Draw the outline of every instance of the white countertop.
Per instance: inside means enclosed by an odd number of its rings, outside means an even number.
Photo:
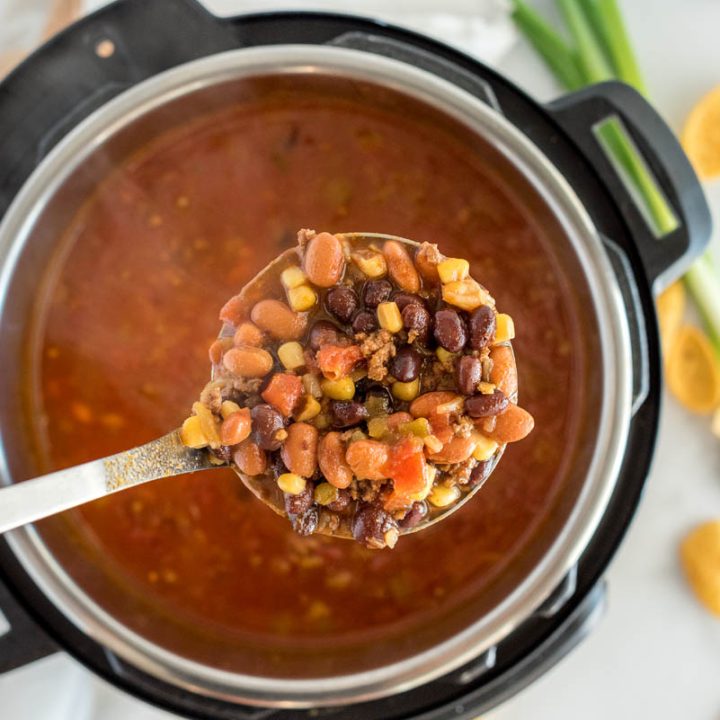
[[[718,720],[720,716],[720,621],[701,608],[688,590],[681,575],[677,555],[678,541],[686,530],[705,519],[720,518],[720,441],[710,435],[708,419],[692,417],[666,396],[655,462],[638,515],[608,572],[609,610],[593,634],[538,682],[489,715],[494,720],[601,720],[651,717],[657,720]],[[678,130],[688,109],[706,90],[720,84],[720,3],[715,0],[627,0],[621,2],[651,93],[662,115]],[[0,677],[0,717],[4,720],[126,720],[158,720],[172,716],[135,701],[91,675],[68,657],[60,654]],[[511,49],[497,64],[500,69],[539,99],[550,99],[559,91],[527,46],[510,41]],[[467,13],[469,0],[436,0],[434,7]],[[720,183],[707,189],[720,226]],[[432,0],[403,0],[402,8],[426,10],[434,8]],[[213,0],[210,4],[228,6],[230,0]],[[492,53],[499,53],[507,38],[503,37]],[[253,6],[273,7],[270,3],[254,2]],[[292,0],[278,5],[298,5]],[[545,10],[547,1],[538,4]]]

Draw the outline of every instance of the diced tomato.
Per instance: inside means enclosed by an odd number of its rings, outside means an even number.
[[[318,366],[325,377],[330,380],[336,380],[348,376],[354,368],[364,357],[360,348],[358,345],[351,345],[344,347],[333,345],[325,345],[318,350],[316,354],[316,361]]]
[[[268,403],[278,410],[285,417],[290,417],[294,409],[303,393],[303,385],[300,376],[282,373],[276,373],[271,379],[265,390],[261,394],[262,398]]]
[[[385,508],[390,511],[411,505],[413,501],[412,496],[422,491],[425,487],[426,482],[425,471],[426,463],[421,439],[414,437],[409,437],[392,446],[385,472],[393,481],[394,490],[385,500]]]

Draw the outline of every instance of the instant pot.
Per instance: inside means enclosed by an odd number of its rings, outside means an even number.
[[[163,109],[225,81],[265,73],[325,73],[394,88],[450,115],[484,137],[529,177],[562,222],[588,280],[594,305],[599,309],[605,388],[593,457],[587,466],[583,489],[542,560],[493,611],[417,656],[368,671],[309,681],[238,676],[179,658],[128,632],[66,585],[33,527],[13,531],[0,540],[0,605],[12,628],[0,640],[0,671],[7,671],[62,649],[121,689],[166,709],[194,718],[449,718],[474,717],[522,689],[568,653],[594,627],[606,604],[604,573],[635,512],[652,457],[660,408],[661,364],[653,295],[681,274],[709,242],[710,216],[699,183],[672,132],[638,93],[620,83],[604,83],[540,106],[494,71],[445,45],[405,30],[358,17],[320,13],[270,13],[218,19],[190,0],[121,0],[81,20],[38,50],[0,85],[0,343],[3,371],[0,381],[0,474],[5,484],[26,475],[17,391],[24,326],[51,231],[68,179],[97,148],[122,136],[123,128],[147,116],[161,119]],[[620,118],[677,218],[677,228],[659,238],[594,135],[596,126],[607,118]]]

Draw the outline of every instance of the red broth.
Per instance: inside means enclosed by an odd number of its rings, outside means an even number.
[[[578,418],[587,413],[581,391],[591,376],[586,354],[593,323],[581,323],[581,290],[561,280],[569,262],[558,249],[566,244],[562,230],[529,184],[498,154],[466,132],[419,113],[400,112],[367,102],[317,93],[310,86],[295,96],[260,88],[253,97],[170,129],[134,153],[104,179],[68,225],[45,303],[38,309],[39,383],[32,393],[43,420],[36,426],[39,451],[47,469],[64,467],[137,445],[179,426],[208,376],[207,348],[219,329],[218,308],[267,261],[294,241],[296,228],[377,231],[438,243],[445,254],[470,258],[473,272],[491,288],[500,306],[516,320],[521,403],[536,417],[536,430],[518,447],[509,447],[500,466],[473,502],[436,528],[402,539],[395,551],[369,551],[352,542],[294,535],[287,523],[252,498],[228,469],[154,482],[96,502],[45,524],[46,537],[77,581],[133,628],[183,653],[229,668],[270,673],[279,661],[269,650],[262,661],[248,647],[335,648],[424,626],[473,598],[487,597],[489,608],[498,579],[518,580],[517,563],[537,561],[537,538],[551,521],[570,457],[587,448],[578,437]],[[379,658],[366,656],[356,666],[373,666]],[[296,674],[320,673],[296,663]],[[484,610],[478,602],[462,618]]]

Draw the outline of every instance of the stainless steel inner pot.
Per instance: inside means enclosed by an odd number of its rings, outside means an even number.
[[[467,627],[429,649],[397,662],[357,673],[305,680],[264,677],[230,672],[180,656],[130,630],[91,599],[63,569],[32,526],[12,532],[9,538],[12,549],[36,584],[75,625],[125,661],[156,677],[194,693],[250,704],[295,707],[347,704],[384,696],[420,685],[460,666],[508,635],[541,604],[578,560],[601,519],[616,481],[630,420],[632,375],[629,330],[619,286],[599,237],[575,192],[536,146],[497,111],[461,89],[433,75],[403,63],[362,52],[334,47],[284,45],[233,51],[188,63],[148,80],[107,103],[76,128],[44,160],[12,204],[0,228],[0,307],[9,310],[13,299],[10,293],[18,260],[30,237],[50,239],[63,220],[63,199],[70,181],[82,183],[83,165],[92,157],[102,156],[108,169],[133,139],[122,132],[138,122],[150,131],[170,121],[169,104],[198,97],[225,83],[263,75],[324,75],[368,82],[406,94],[441,111],[472,130],[505,156],[535,187],[561,223],[587,281],[598,322],[604,384],[592,456],[575,503],[540,563],[517,582],[512,592]],[[8,465],[0,468],[5,483],[13,479]]]

